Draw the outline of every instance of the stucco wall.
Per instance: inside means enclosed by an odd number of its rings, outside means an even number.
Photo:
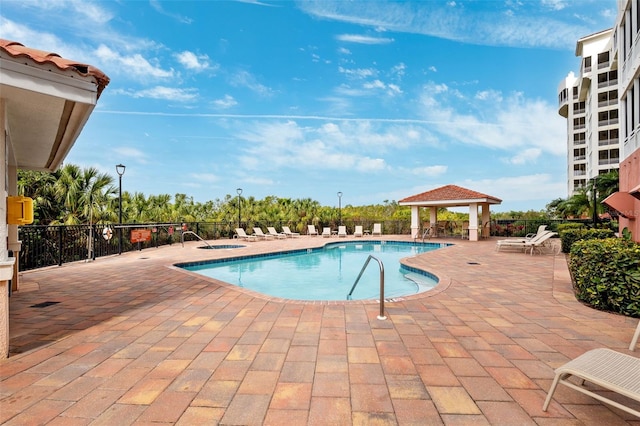
[[[620,173],[619,190],[622,192],[627,192],[640,185],[640,149],[637,149],[620,164]],[[635,219],[626,219],[621,217],[619,223],[620,232],[626,227],[631,231],[634,241],[640,242],[640,200],[636,200],[634,203],[634,213]]]

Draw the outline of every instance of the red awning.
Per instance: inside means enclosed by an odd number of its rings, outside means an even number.
[[[604,204],[617,211],[619,215],[625,218],[629,219],[633,219],[636,217],[637,211],[634,210],[634,206],[636,199],[627,192],[617,192],[610,195],[610,196],[603,200]]]
[[[640,199],[640,185],[639,185],[629,190],[629,194],[638,199]]]

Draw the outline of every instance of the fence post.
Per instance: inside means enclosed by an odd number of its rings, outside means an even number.
[[[62,233],[63,231],[63,226],[59,225],[58,228],[58,266],[61,266],[63,263],[62,247],[63,241]]]

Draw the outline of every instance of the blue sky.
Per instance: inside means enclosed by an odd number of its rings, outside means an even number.
[[[342,205],[382,204],[451,183],[501,198],[504,202],[493,211],[542,210],[550,200],[566,196],[566,123],[558,114],[557,86],[569,72],[580,70],[575,48],[577,39],[615,25],[616,0],[527,0],[390,2],[386,1],[100,1],[0,1],[0,37],[96,66],[112,78],[66,162],[95,167],[116,177],[115,164],[126,164],[122,190],[150,195],[184,193],[201,202],[235,194],[239,186],[244,196],[310,198],[329,206],[338,205],[337,191],[343,192]]]

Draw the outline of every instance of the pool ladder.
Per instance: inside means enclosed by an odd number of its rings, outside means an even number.
[[[194,232],[192,231],[183,231],[181,237],[181,241],[183,248],[184,246],[184,236],[187,234],[191,234],[193,235],[208,246],[208,247],[212,248],[213,247],[209,244],[207,242]]]
[[[369,255],[362,268],[351,289],[347,296],[347,300],[351,300],[351,296],[370,261],[372,258],[378,262],[380,271],[380,310],[379,314],[377,318],[380,320],[384,320],[387,318],[384,314],[384,267],[382,261],[373,255]]]

